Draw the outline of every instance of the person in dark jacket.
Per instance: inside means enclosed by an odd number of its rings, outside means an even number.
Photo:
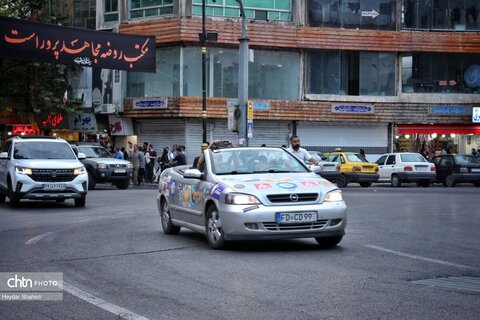
[[[176,150],[176,155],[172,162],[172,167],[176,166],[185,165],[187,164],[185,155],[184,154],[181,147],[177,147]]]

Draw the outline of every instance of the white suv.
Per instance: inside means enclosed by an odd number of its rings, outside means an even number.
[[[76,207],[84,207],[88,188],[88,177],[85,167],[79,160],[86,157],[82,153],[76,156],[69,144],[63,139],[44,137],[15,137],[7,140],[0,154],[0,203],[4,203],[7,196],[10,202],[10,207],[18,207],[21,199],[42,200],[55,200],[60,202],[73,198]]]
[[[377,182],[391,182],[392,187],[400,187],[403,182],[416,182],[418,186],[428,187],[436,178],[436,168],[434,164],[428,162],[420,153],[404,152],[399,153],[391,153],[382,155],[376,162],[379,167],[379,173],[380,177]]]

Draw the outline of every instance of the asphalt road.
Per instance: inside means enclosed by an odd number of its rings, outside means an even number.
[[[335,249],[320,250],[313,239],[237,243],[228,251],[211,250],[204,237],[184,229],[176,237],[163,234],[155,202],[156,190],[150,187],[122,190],[106,187],[88,192],[86,208],[74,208],[73,202],[58,203],[24,202],[19,209],[10,209],[7,204],[0,204],[0,272],[62,272],[64,282],[63,301],[0,301],[0,319],[304,319],[478,319],[480,312],[480,189],[468,186],[419,188],[409,186],[395,189],[383,184],[361,189],[353,186],[343,189],[348,208],[348,224],[345,238]]]

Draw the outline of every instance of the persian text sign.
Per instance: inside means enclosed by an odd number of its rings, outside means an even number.
[[[32,61],[101,68],[134,71],[155,72],[155,37],[149,36],[130,35],[59,26],[15,19],[0,16],[0,57]]]
[[[375,110],[373,105],[367,104],[349,104],[335,103],[337,104],[332,104],[331,111],[333,113],[345,113],[364,114],[371,114],[375,113]]]
[[[473,107],[472,110],[472,122],[475,123],[480,123],[480,107]]]
[[[443,115],[467,115],[470,113],[470,109],[468,107],[446,106],[433,106],[431,107],[430,108],[430,114]]]
[[[151,99],[145,98],[141,99],[133,99],[133,109],[139,110],[146,109],[167,109],[167,105],[168,99],[166,98],[153,98]]]

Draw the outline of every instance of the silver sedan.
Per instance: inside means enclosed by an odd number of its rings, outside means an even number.
[[[337,245],[342,239],[346,225],[346,214],[347,208],[340,191],[337,186],[319,176],[286,150],[280,148],[249,147],[245,148],[230,148],[204,151],[205,166],[203,172],[188,166],[180,166],[168,169],[161,173],[157,203],[163,229],[166,234],[178,234],[182,226],[206,235],[209,245],[215,249],[225,248],[229,241],[246,240],[304,238],[313,237],[323,248]]]

